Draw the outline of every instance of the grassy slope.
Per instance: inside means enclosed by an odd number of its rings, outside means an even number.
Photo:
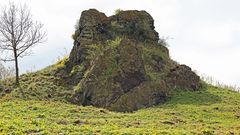
[[[19,89],[16,89],[11,93],[2,98],[0,96],[0,134],[71,134],[90,134],[94,133],[99,134],[207,134],[232,134],[230,133],[240,134],[240,94],[235,92],[209,86],[205,90],[193,92],[185,91],[176,91],[172,92],[172,98],[164,104],[154,107],[146,109],[143,109],[133,113],[118,113],[112,112],[102,109],[91,107],[83,107],[69,104],[65,101],[72,94],[74,86],[69,85],[65,85],[61,78],[56,71],[63,66],[67,59],[64,59],[49,67],[34,73],[25,74],[21,76],[21,87],[26,96],[24,100],[21,96]],[[6,85],[13,86],[11,81],[1,82]]]
[[[217,88],[209,86],[206,91],[192,92],[186,92],[175,91],[172,96],[172,99],[165,104],[131,113],[118,113],[112,112],[102,109],[91,107],[83,107],[69,104],[58,101],[40,101],[36,99],[26,100],[21,99],[8,95],[1,99],[0,100],[0,133],[39,134],[80,134],[78,133],[87,134],[95,133],[100,134],[208,134],[240,134],[240,94],[232,91]]]
[[[21,75],[20,78],[20,88],[15,88],[13,84],[14,84],[14,78],[11,78],[6,80],[0,81],[3,85],[13,90],[10,94],[10,96],[17,98],[21,98],[24,96],[21,94],[21,90],[24,94],[25,99],[44,100],[65,101],[72,95],[73,91],[73,86],[68,84],[66,84],[62,78],[64,76],[58,75],[60,73],[56,72],[63,67],[64,67],[65,63],[68,60],[66,56],[64,59],[60,60],[54,64],[36,72],[29,73]]]

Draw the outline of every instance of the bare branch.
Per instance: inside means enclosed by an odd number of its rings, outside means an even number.
[[[0,61],[6,62],[10,61],[14,61],[16,59],[4,59],[0,58]]]

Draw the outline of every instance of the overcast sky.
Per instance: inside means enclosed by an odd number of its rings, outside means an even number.
[[[12,0],[16,3],[26,3],[31,9],[34,19],[41,21],[45,26],[45,28],[48,32],[48,41],[44,44],[36,46],[33,50],[34,54],[31,56],[23,58],[20,62],[21,73],[27,70],[37,70],[51,64],[65,54],[70,52],[73,46],[73,42],[71,36],[74,31],[74,26],[82,11],[91,8],[95,8],[109,16],[114,14],[114,10],[119,8],[123,10],[132,9],[145,10],[151,14],[155,21],[155,27],[161,37],[171,37],[168,41],[171,57],[175,60],[182,64],[185,64],[202,74],[214,77],[218,80],[227,84],[236,84],[240,86],[240,23],[240,1],[238,0],[155,0],[75,0]],[[1,7],[8,3],[8,0],[0,0],[0,5]]]

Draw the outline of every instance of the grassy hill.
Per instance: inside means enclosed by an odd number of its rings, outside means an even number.
[[[215,87],[202,82],[199,76],[188,66],[179,64],[171,59],[164,39],[160,41],[157,31],[154,30],[154,21],[150,14],[145,11],[130,10],[122,11],[115,15],[109,17],[93,8],[82,12],[78,25],[74,34],[73,33],[74,44],[73,48],[69,56],[48,67],[36,72],[24,74],[20,76],[20,85],[16,88],[13,78],[2,80],[0,82],[0,134],[10,134],[14,135],[21,134],[57,134],[61,135],[70,134],[98,134],[109,135],[122,134],[127,135],[134,134],[178,134],[189,134],[210,135],[215,134],[219,135],[224,134],[234,135],[240,133],[240,94],[231,90]],[[94,105],[92,106],[78,106],[79,104],[84,105]],[[109,110],[120,111],[115,112]]]
[[[111,112],[102,108],[76,106],[62,101],[51,100],[25,99],[15,97],[10,94],[0,99],[0,134],[203,134],[207,135],[216,134],[240,134],[240,94],[229,90],[217,88],[212,86],[207,86],[205,90],[193,92],[187,91],[179,91],[177,90],[172,92],[172,98],[168,100],[165,104],[146,109],[142,109],[132,113],[121,113]]]

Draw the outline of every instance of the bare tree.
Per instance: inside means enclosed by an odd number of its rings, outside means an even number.
[[[16,81],[16,85],[19,85],[19,71],[18,60],[19,56],[21,58],[30,54],[31,48],[35,45],[44,42],[46,38],[46,31],[43,30],[43,24],[37,21],[33,21],[32,16],[29,9],[26,5],[16,5],[13,3],[9,3],[9,5],[4,9],[2,11],[0,15],[0,49],[3,55],[4,54],[5,54],[5,58],[1,58],[0,60],[5,61],[15,61],[15,69]]]

